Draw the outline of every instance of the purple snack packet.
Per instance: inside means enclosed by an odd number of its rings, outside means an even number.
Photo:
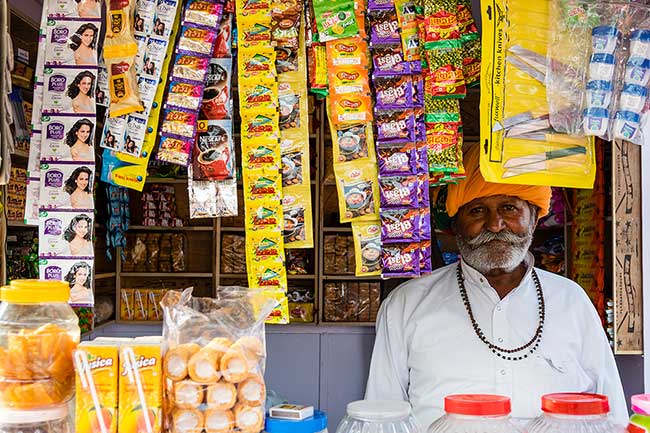
[[[394,0],[368,0],[368,11],[392,9],[394,9]]]
[[[373,82],[376,94],[376,109],[403,109],[413,107],[413,87],[411,77],[407,75],[394,75],[396,76],[374,77]]]
[[[381,231],[381,243],[411,242],[420,240],[419,234],[421,229],[420,217],[420,213],[418,209],[408,208],[398,208],[394,209],[384,209],[380,210]]]
[[[414,108],[415,128],[415,141],[421,141],[426,142],[426,129],[424,107],[418,107]]]
[[[420,275],[420,247],[418,242],[400,243],[383,245],[382,250],[382,276],[389,277],[416,277]]]
[[[399,31],[400,26],[395,8],[394,7],[389,9],[376,10],[369,13],[368,18],[370,26],[370,38],[371,44],[396,43],[401,43]]]
[[[401,44],[390,44],[388,45],[377,45],[372,47],[371,52],[373,64],[373,77],[392,75],[410,75],[411,71],[410,63],[405,61],[404,60]]]
[[[414,74],[412,76],[413,92],[412,97],[413,95],[413,107],[424,107],[424,80],[422,74]]]
[[[423,274],[432,272],[432,265],[431,256],[432,252],[431,245],[431,240],[420,241],[420,273]]]
[[[425,141],[416,141],[416,149],[418,165],[418,173],[424,174],[428,174],[429,170],[428,163],[428,147]]]
[[[380,194],[380,205],[382,208],[391,207],[401,207],[405,206],[417,208],[418,204],[418,194],[419,184],[418,177],[413,175],[405,176],[388,176],[379,178]]]
[[[422,72],[422,64],[420,60],[410,61],[411,74],[421,74]]]
[[[419,183],[418,185],[419,199],[419,204],[423,207],[429,207],[430,203],[430,198],[429,183],[428,174],[424,173],[418,175],[418,179]]]
[[[378,135],[377,139],[380,141],[391,141],[398,140],[415,141],[415,120],[412,110],[405,110],[401,111],[391,110],[376,110],[375,115],[375,123],[377,127]]]
[[[423,207],[419,209],[419,237],[421,241],[426,240],[431,240],[431,224],[430,211],[429,207]]]
[[[379,170],[379,174],[383,176],[392,175],[417,174],[418,164],[418,157],[417,150],[414,142],[406,142],[398,145],[392,144],[384,144],[380,142],[377,146],[377,150]]]

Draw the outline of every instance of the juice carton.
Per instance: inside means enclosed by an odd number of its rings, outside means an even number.
[[[130,320],[134,320],[135,315],[134,310],[134,289],[122,289],[120,296],[120,319],[129,321]]]
[[[147,319],[148,304],[147,289],[134,289],[134,320],[141,321],[146,321]]]
[[[81,356],[88,362],[80,364],[87,366],[92,376],[92,384],[85,381],[87,385],[94,386],[95,393],[100,404],[99,409],[95,405],[90,388],[82,386],[84,381],[79,375],[87,373],[76,368],[76,387],[75,432],[80,433],[101,433],[99,416],[103,418],[107,433],[115,433],[117,428],[118,380],[118,346],[110,342],[82,342],[78,347],[79,352],[74,357]]]
[[[164,295],[165,291],[164,289],[152,289],[148,291],[148,320],[153,321],[162,321],[163,318],[162,313],[162,309],[160,305],[160,301]]]
[[[118,429],[120,433],[161,433],[162,406],[163,402],[162,393],[162,366],[161,337],[157,338],[148,337],[141,339],[136,339],[127,344],[123,345],[120,352],[119,389],[119,425]]]

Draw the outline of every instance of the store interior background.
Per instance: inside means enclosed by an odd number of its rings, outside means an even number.
[[[363,398],[368,369],[374,341],[374,328],[365,326],[335,326],[320,324],[316,326],[303,325],[277,326],[267,326],[267,352],[266,379],[268,388],[293,402],[314,405],[329,414],[329,428],[333,431],[344,414],[347,402]],[[643,355],[620,355],[616,357],[628,402],[631,395],[644,392]],[[85,338],[91,338],[102,335],[121,336],[150,335],[160,334],[160,328],[147,325],[125,325],[115,324],[92,333]],[[36,0],[9,0],[10,8],[36,23],[40,21],[42,4]],[[480,0],[472,0],[474,15],[480,30]]]

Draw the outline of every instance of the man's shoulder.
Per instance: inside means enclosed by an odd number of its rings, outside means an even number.
[[[537,268],[535,269],[539,276],[546,297],[560,298],[565,301],[574,302],[585,302],[589,305],[592,304],[583,288],[574,281],[564,276]]]
[[[408,310],[412,310],[425,299],[433,296],[437,299],[442,299],[452,292],[457,293],[457,288],[451,291],[450,279],[456,279],[454,277],[457,264],[452,264],[437,269],[428,275],[413,279],[403,283],[393,290],[387,297],[384,302],[387,308],[398,308]]]

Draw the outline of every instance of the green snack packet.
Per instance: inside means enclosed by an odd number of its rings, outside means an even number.
[[[320,42],[325,42],[355,36],[359,34],[359,29],[356,18],[354,8],[354,0],[315,0],[313,4],[318,33],[318,38]]]

